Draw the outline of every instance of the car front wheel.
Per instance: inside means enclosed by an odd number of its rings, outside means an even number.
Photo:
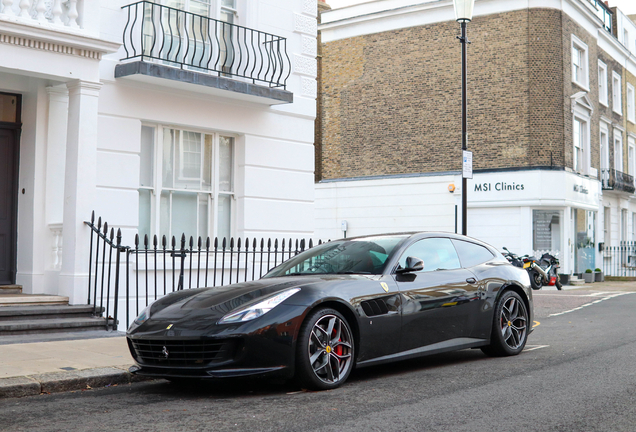
[[[329,308],[321,308],[310,314],[301,328],[297,346],[297,362],[296,367],[297,378],[301,386],[309,389],[320,390],[333,389],[343,384],[348,377],[353,367],[354,359],[354,342],[351,329],[346,319],[336,310]]]
[[[485,354],[493,356],[510,356],[519,354],[525,346],[528,334],[529,316],[525,303],[517,293],[513,291],[505,291],[496,304],[490,345],[482,348],[482,350]]]

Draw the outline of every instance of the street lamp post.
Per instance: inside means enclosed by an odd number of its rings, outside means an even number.
[[[462,167],[464,167],[465,152],[467,149],[467,97],[466,93],[467,71],[467,46],[468,42],[466,33],[467,23],[472,20],[472,16],[474,4],[474,0],[454,0],[454,5],[456,20],[461,24],[461,36],[459,38],[462,49]],[[462,171],[462,234],[467,236],[467,176],[464,169]],[[472,179],[472,158],[471,156],[470,165],[471,171],[470,176]]]

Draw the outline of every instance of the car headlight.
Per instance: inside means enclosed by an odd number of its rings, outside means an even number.
[[[300,288],[293,288],[281,292],[261,302],[241,308],[237,311],[225,315],[218,323],[221,324],[244,322],[258,318],[268,312],[288,298],[300,290]]]
[[[149,303],[135,319],[131,327],[136,327],[141,325],[145,322],[150,318],[150,311],[151,307],[156,300]]]

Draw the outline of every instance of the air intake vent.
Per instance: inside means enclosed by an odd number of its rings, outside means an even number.
[[[388,314],[389,310],[383,298],[378,300],[374,300],[362,301],[361,305],[364,311],[367,316],[375,316]]]

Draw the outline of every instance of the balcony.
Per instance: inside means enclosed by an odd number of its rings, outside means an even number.
[[[170,86],[181,88],[185,85],[201,85],[210,93],[228,96],[227,91],[235,92],[233,96],[245,99],[266,99],[268,104],[293,102],[293,93],[286,91],[286,82],[291,72],[291,63],[288,55],[286,38],[217,20],[177,9],[146,1],[141,1],[124,7],[127,19],[123,34],[125,56],[115,70],[115,78],[125,77],[153,82],[169,80],[173,82]]]
[[[634,177],[628,174],[612,169],[601,169],[601,174],[602,190],[611,190],[629,193],[634,193],[636,189],[634,185]]]

